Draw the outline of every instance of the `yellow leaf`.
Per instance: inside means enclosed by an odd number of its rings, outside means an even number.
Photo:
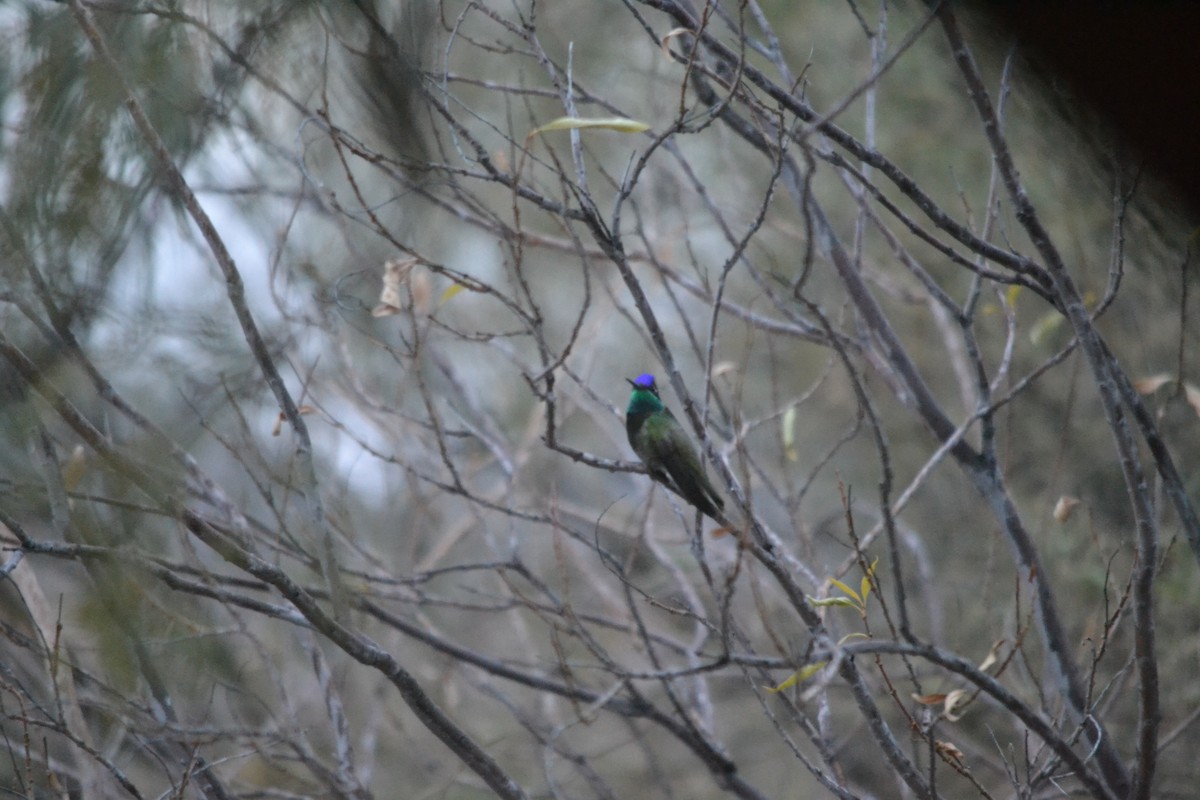
[[[1015,306],[1016,300],[1022,289],[1021,285],[1010,285],[1005,293],[1006,302],[1011,306]]]
[[[859,595],[845,583],[835,578],[829,578],[830,582],[835,586],[842,590],[848,596],[852,598],[860,604],[861,604],[861,599]]]
[[[551,131],[582,129],[606,129],[626,133],[639,133],[650,129],[650,125],[637,120],[622,117],[596,118],[590,119],[574,117],[560,117],[546,124],[535,129],[528,135],[530,137]]]
[[[1033,326],[1029,335],[1030,342],[1035,345],[1040,345],[1049,338],[1052,333],[1062,326],[1064,319],[1061,314],[1055,311],[1051,311],[1042,316]]]
[[[854,632],[843,636],[838,642],[839,647],[846,642],[856,638],[869,639],[866,633],[859,632]]]
[[[871,579],[873,576],[879,559],[875,558],[866,572],[867,573],[862,580],[861,585],[861,594],[864,607],[871,590]]]
[[[764,687],[768,693],[777,693],[785,690],[795,685],[799,682],[798,673],[794,673],[781,683],[774,687]]]
[[[441,293],[439,300],[439,306],[445,304],[465,288],[462,284],[457,283],[453,283]]]
[[[825,667],[828,662],[824,661],[820,661],[809,665],[794,673],[784,681],[775,687],[765,687],[769,693],[777,693],[785,690],[811,677]]]

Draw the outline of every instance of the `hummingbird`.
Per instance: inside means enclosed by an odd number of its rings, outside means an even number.
[[[681,425],[661,400],[653,374],[643,373],[634,380],[625,379],[633,388],[626,414],[626,426],[629,443],[647,468],[652,478],[719,523],[726,524],[722,511],[724,502],[706,476],[702,463],[695,448]]]

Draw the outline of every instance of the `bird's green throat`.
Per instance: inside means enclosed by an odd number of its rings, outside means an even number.
[[[665,406],[657,395],[652,391],[648,389],[637,388],[632,392],[626,414],[636,415],[652,413],[664,410]]]

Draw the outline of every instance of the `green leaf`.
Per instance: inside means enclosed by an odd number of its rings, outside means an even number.
[[[847,597],[833,597],[820,600],[809,596],[808,599],[815,607],[837,606],[855,608],[859,608],[859,604]]]

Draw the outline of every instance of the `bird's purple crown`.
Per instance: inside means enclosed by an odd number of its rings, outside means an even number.
[[[652,373],[643,373],[635,379],[634,384],[640,388],[648,389],[655,387],[655,379]]]

